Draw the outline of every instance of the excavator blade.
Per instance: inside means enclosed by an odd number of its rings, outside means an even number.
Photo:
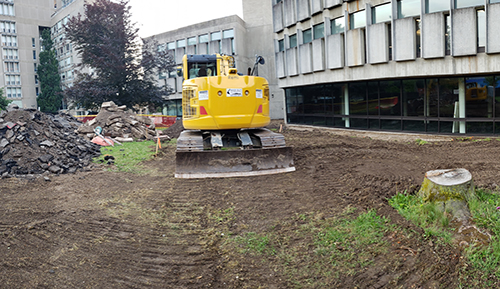
[[[176,167],[175,178],[213,178],[228,177],[251,176],[274,174],[295,171],[291,147],[280,147],[274,148],[237,150],[197,151],[176,151]]]

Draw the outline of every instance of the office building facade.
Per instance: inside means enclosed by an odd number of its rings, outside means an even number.
[[[2,65],[0,69],[0,85],[3,89],[5,97],[22,108],[37,108],[37,97],[40,92],[40,86],[37,75],[38,57],[41,50],[41,32],[45,29],[51,29],[52,35],[57,53],[63,86],[71,85],[74,66],[74,60],[78,63],[78,58],[74,52],[70,43],[65,40],[62,25],[72,16],[83,12],[84,4],[89,1],[81,0],[5,0],[0,2],[0,13],[1,53]]]
[[[273,0],[273,22],[277,76],[279,87],[285,90],[287,119],[288,123],[360,129],[455,134],[482,134],[491,135],[500,133],[500,36],[495,29],[500,23],[500,0],[431,0],[355,1],[327,0]]]

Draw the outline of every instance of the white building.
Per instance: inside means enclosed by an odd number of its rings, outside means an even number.
[[[500,34],[495,30],[500,24],[500,0],[383,0],[361,1],[319,0],[273,0],[274,24],[278,85],[286,91],[287,119],[289,123],[380,130],[457,134],[500,134]]]

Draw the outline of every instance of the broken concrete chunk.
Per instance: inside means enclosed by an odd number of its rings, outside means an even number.
[[[2,140],[0,142],[0,148],[4,148],[8,145],[9,145],[10,142],[8,140],[4,138],[2,138]]]
[[[13,103],[11,103],[7,108],[7,112],[9,112],[19,109],[19,106],[17,104]]]
[[[103,102],[101,106],[101,108],[105,109],[111,107],[116,106],[116,104],[112,101],[108,101],[110,102]]]
[[[48,140],[46,140],[40,143],[41,146],[46,146],[51,147],[55,144],[54,143]]]
[[[6,123],[7,128],[12,129],[16,124],[12,122],[10,122],[10,121]]]
[[[62,170],[61,169],[60,167],[56,165],[53,165],[48,168],[48,169],[50,172],[56,174],[54,173],[58,173]]]
[[[11,139],[14,135],[14,131],[10,130],[8,130],[5,135],[5,136],[7,139]]]
[[[50,162],[50,161],[55,157],[50,154],[46,154],[44,155],[43,155],[38,158],[41,162],[46,163]]]

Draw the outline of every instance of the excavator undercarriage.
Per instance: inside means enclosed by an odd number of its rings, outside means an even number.
[[[286,147],[284,136],[264,128],[251,129],[212,131],[190,130],[183,131],[177,141],[176,164],[175,178],[196,178],[229,177],[263,175],[295,171],[291,147]]]

